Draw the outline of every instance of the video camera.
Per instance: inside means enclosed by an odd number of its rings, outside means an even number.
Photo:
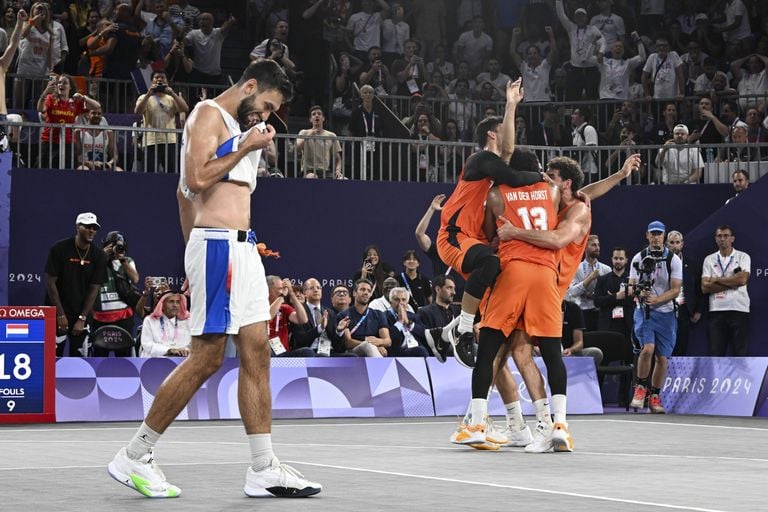
[[[650,307],[645,302],[644,292],[651,290],[654,284],[654,273],[659,263],[665,261],[665,255],[663,250],[655,250],[649,249],[639,262],[634,262],[634,267],[638,274],[638,281],[633,287],[633,295],[640,303],[645,305],[645,310],[646,318],[650,318]]]

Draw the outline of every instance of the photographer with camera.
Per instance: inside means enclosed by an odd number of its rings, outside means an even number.
[[[650,390],[649,406],[651,413],[665,413],[659,394],[666,377],[668,358],[672,355],[676,341],[677,323],[674,299],[679,295],[682,283],[682,263],[679,257],[667,249],[664,244],[666,228],[661,221],[653,221],[648,226],[646,236],[649,243],[648,247],[634,256],[630,266],[629,293],[634,294],[636,305],[634,315],[634,333],[642,348],[638,358],[637,369],[637,382],[631,404],[632,408],[643,408],[647,394]],[[650,374],[652,358],[656,358],[652,377]]]
[[[163,70],[153,71],[151,86],[148,92],[140,96],[137,100],[134,113],[142,116],[142,126],[148,128],[154,128],[176,130],[176,115],[182,113],[187,113],[189,109],[184,99],[180,96],[169,86],[166,74]],[[178,167],[177,162],[179,157],[176,132],[143,132],[144,154],[144,166],[145,172],[159,172],[161,167],[166,173],[176,173]]]
[[[751,270],[751,258],[747,253],[734,249],[733,244],[735,238],[733,230],[729,225],[717,226],[715,237],[718,251],[705,257],[702,272],[702,292],[709,294],[709,336],[711,356],[725,356],[730,343],[733,356],[746,356],[750,305],[750,299],[747,288]]]
[[[134,331],[134,309],[141,295],[133,286],[139,282],[139,275],[134,260],[127,255],[127,245],[124,235],[118,231],[112,231],[107,234],[103,241],[103,249],[107,265],[107,279],[101,286],[93,307],[93,318],[91,326],[92,332],[105,325],[116,325],[131,333]],[[93,346],[93,353],[94,357],[108,357],[109,351]],[[130,348],[120,351],[115,351],[115,356],[131,357]]]

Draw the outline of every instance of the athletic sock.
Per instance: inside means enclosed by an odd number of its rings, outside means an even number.
[[[252,461],[251,466],[254,471],[260,471],[268,468],[271,464],[272,460],[275,456],[272,449],[271,438],[271,434],[252,434],[247,436],[250,447]]]
[[[480,424],[484,424],[487,413],[487,405],[488,401],[485,399],[471,399],[470,414],[469,424],[473,426]]]
[[[127,446],[126,449],[127,454],[130,459],[137,460],[148,453],[157,443],[161,435],[146,425],[146,422],[143,422]]]
[[[536,417],[538,421],[543,423],[547,425],[552,425],[552,420],[550,410],[549,401],[545,398],[534,401],[534,404],[536,412]]]
[[[638,385],[642,386],[647,389],[648,389],[649,385],[649,380],[646,376],[646,378],[638,378],[637,383]]]
[[[525,422],[522,413],[521,405],[519,401],[504,404],[506,411],[506,419],[508,428],[514,432],[517,432],[525,428]]]
[[[449,334],[459,324],[460,320],[460,316],[457,316],[448,324],[444,327],[442,331],[441,338],[444,342],[450,343],[450,339]]]
[[[468,332],[472,332],[474,323],[475,315],[466,312],[462,310],[459,318],[460,318],[458,329],[459,333],[462,334]]]
[[[559,423],[566,424],[566,395],[561,394],[557,394],[552,396],[552,408],[554,416],[554,422]]]

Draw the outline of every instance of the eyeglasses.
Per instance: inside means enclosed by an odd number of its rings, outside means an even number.
[[[334,294],[332,295],[345,296],[349,295],[348,291],[344,290],[338,290],[332,293]]]

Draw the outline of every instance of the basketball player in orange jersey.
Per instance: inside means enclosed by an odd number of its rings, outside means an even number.
[[[519,80],[507,83],[505,112],[503,120],[498,117],[489,117],[480,122],[475,131],[475,140],[482,149],[469,157],[465,163],[457,185],[441,212],[441,226],[436,240],[438,253],[443,262],[460,273],[467,281],[462,300],[462,309],[457,328],[458,336],[454,336],[454,355],[459,363],[468,368],[474,367],[474,342],[473,325],[480,301],[485,291],[500,272],[499,260],[490,247],[483,233],[484,205],[488,191],[493,182],[513,187],[528,186],[542,181],[541,174],[534,172],[513,171],[508,164],[514,149],[516,108],[523,96],[520,78]]]
[[[486,442],[488,393],[493,380],[494,361],[501,348],[516,328],[524,311],[527,332],[542,339],[559,343],[562,330],[560,311],[560,299],[557,287],[557,253],[519,240],[507,240],[499,243],[497,254],[501,264],[501,270],[491,289],[486,292],[482,304],[483,317],[480,325],[478,354],[472,377],[472,398],[469,413],[457,434],[451,439],[456,443],[474,445]],[[557,211],[560,200],[560,189],[552,183],[539,183],[528,186],[513,188],[503,184],[494,186],[487,194],[486,211],[486,236],[493,238],[497,225],[497,217],[509,218],[511,223],[522,230],[554,230],[557,223]]]
[[[512,240],[526,242],[546,250],[556,251],[559,271],[557,286],[559,299],[555,312],[560,313],[560,305],[581,260],[591,228],[591,211],[588,204],[576,197],[583,180],[583,174],[578,164],[570,158],[559,157],[549,161],[547,175],[561,191],[556,230],[523,229],[503,216],[499,218],[500,224],[497,231],[501,243]],[[538,338],[541,354],[547,368],[549,386],[552,394],[552,408],[554,412],[554,425],[551,419],[542,377],[532,359],[532,346],[529,336],[537,336],[528,326],[532,313],[525,311],[525,333],[517,331],[513,344],[512,355],[536,407],[537,424],[531,444],[526,447],[526,452],[573,451],[573,443],[568,430],[566,418],[566,397],[567,375],[562,358],[560,341]],[[625,163],[620,171],[605,179],[581,189],[581,195],[591,201],[605,194],[640,167],[640,155],[632,155]],[[505,393],[500,389],[503,399]]]

